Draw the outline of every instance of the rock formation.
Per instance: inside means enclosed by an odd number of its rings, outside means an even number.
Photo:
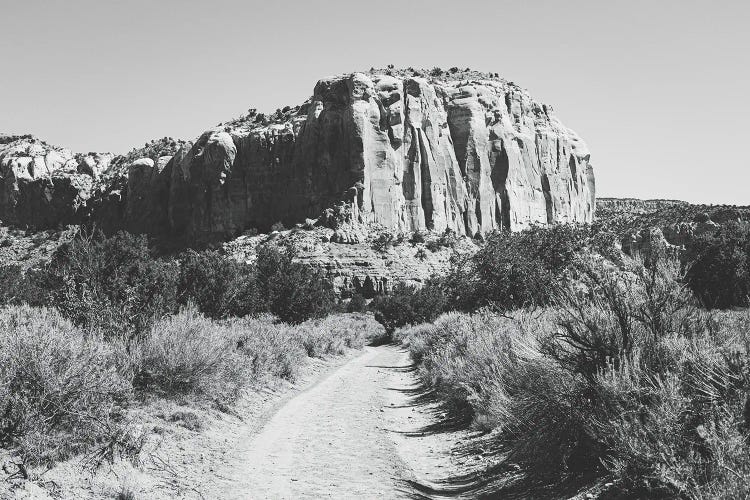
[[[41,228],[55,227],[59,224],[70,224],[79,222],[83,219],[86,201],[90,197],[96,179],[108,166],[114,156],[110,154],[74,154],[69,150],[52,146],[31,136],[0,136],[0,220],[8,224]]]
[[[349,204],[357,223],[382,226],[397,231],[446,231],[471,235],[499,228],[517,230],[532,224],[593,221],[595,206],[594,176],[585,143],[556,119],[549,106],[539,104],[517,85],[487,74],[465,73],[430,75],[413,71],[375,70],[319,80],[311,99],[303,105],[278,111],[271,118],[253,113],[202,134],[195,142],[176,145],[171,152],[149,150],[147,154],[115,158],[110,166],[84,159],[70,163],[71,155],[46,159],[52,153],[0,153],[3,172],[0,218],[16,223],[45,227],[80,219],[82,213],[107,230],[123,229],[197,243],[229,239],[252,227],[265,231],[279,220],[289,226],[317,216],[340,201]],[[46,160],[43,175],[30,168],[40,155]],[[56,171],[64,173],[49,192],[48,181]]]
[[[617,236],[622,250],[630,256],[639,256],[647,260],[654,251],[679,258],[688,242],[701,235],[715,233],[722,225],[732,222],[750,222],[750,207],[723,205],[694,205],[687,202],[675,200],[649,200],[606,198],[597,200],[597,220]]]
[[[600,197],[596,199],[597,217],[601,216],[606,217],[609,212],[616,214],[630,213],[635,214],[651,213],[663,209],[676,206],[684,206],[689,205],[688,202],[677,200],[655,199],[619,198],[602,198]]]

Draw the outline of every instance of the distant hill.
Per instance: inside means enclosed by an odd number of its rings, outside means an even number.
[[[750,222],[750,206],[693,204],[677,200],[642,200],[631,198],[603,198],[597,200],[597,221],[613,231],[620,239],[623,251],[631,255],[647,253],[654,245],[669,245],[676,254],[695,236],[716,231],[721,225],[731,222]]]

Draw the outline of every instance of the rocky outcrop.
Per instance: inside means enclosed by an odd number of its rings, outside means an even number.
[[[667,208],[677,206],[684,206],[689,205],[688,202],[677,200],[655,199],[619,198],[597,198],[596,201],[597,214],[601,217],[607,218],[610,213],[615,214],[621,214],[626,213],[637,214],[650,213]]]
[[[194,142],[177,144],[168,152],[151,148],[140,157],[134,154],[116,158],[103,176],[96,172],[102,169],[84,160],[68,176],[84,176],[90,187],[76,185],[68,190],[86,203],[88,218],[108,230],[121,229],[179,239],[190,244],[229,239],[252,227],[266,232],[277,221],[289,226],[313,218],[340,201],[348,205],[356,224],[380,226],[399,232],[430,231],[472,235],[500,228],[515,230],[534,224],[593,221],[595,209],[594,177],[586,144],[554,116],[550,107],[534,101],[525,90],[495,76],[471,73],[430,75],[420,72],[374,71],[327,78],[316,84],[312,98],[301,106],[280,110],[271,118],[253,113],[204,133]],[[0,200],[0,218],[10,211],[18,214],[14,220],[47,226],[55,221],[22,215],[11,201]],[[341,240],[360,240],[339,230]],[[6,178],[4,191],[15,190]],[[13,163],[11,171],[27,171]],[[55,199],[68,200],[61,192]]]
[[[268,244],[295,248],[296,261],[323,270],[337,292],[341,297],[356,291],[368,298],[389,291],[399,282],[421,287],[429,278],[446,273],[450,267],[452,258],[457,255],[466,256],[476,253],[477,247],[470,237],[457,238],[449,245],[435,245],[435,241],[440,239],[438,235],[428,235],[427,242],[420,243],[404,241],[396,242],[381,249],[371,242],[336,242],[334,236],[335,230],[318,227],[313,230],[290,230],[272,233],[268,235],[240,236],[222,245],[226,254],[242,262],[254,262],[258,246]]]
[[[626,254],[648,259],[656,252],[678,258],[686,246],[696,237],[706,234],[712,234],[724,224],[732,222],[750,223],[750,207],[723,205],[695,205],[687,202],[674,200],[648,200],[608,198],[597,200],[597,220],[618,237],[622,249]]]
[[[84,218],[86,202],[90,196],[96,180],[107,168],[113,157],[109,154],[74,154],[69,150],[52,146],[32,136],[0,136],[0,220],[7,224],[45,228],[78,223]]]
[[[332,204],[343,200],[351,205],[358,222],[383,226],[398,231],[448,230],[470,235],[499,228],[520,229],[529,225],[559,222],[591,222],[594,212],[594,179],[585,143],[556,119],[548,106],[536,103],[524,90],[500,79],[453,81],[381,74],[356,73],[318,81],[311,100],[266,124],[263,120],[239,120],[205,133],[193,144],[186,144],[165,168],[169,184],[166,223],[170,232],[195,241],[226,239],[252,227],[267,230],[278,220],[288,225],[316,216]],[[126,217],[153,221],[152,233],[163,229],[165,216],[148,203],[140,204],[141,214],[129,210]],[[140,181],[127,184],[141,190]],[[140,170],[132,174],[142,178]]]

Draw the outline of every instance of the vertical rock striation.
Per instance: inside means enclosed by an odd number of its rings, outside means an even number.
[[[463,235],[503,228],[517,230],[535,224],[562,222],[591,222],[595,210],[593,173],[585,143],[556,119],[548,106],[538,104],[523,90],[503,80],[444,81],[376,74],[356,73],[318,81],[311,100],[275,123],[259,125],[240,121],[204,133],[195,144],[187,144],[166,168],[171,170],[168,209],[169,230],[195,241],[228,238],[252,226],[266,230],[275,222],[295,223],[320,214],[322,210],[339,201],[350,202],[360,221],[403,231],[450,229]]]
[[[107,203],[89,203],[89,216],[112,230],[121,228],[161,236],[177,237],[190,244],[231,238],[249,228],[268,230],[276,221],[290,225],[320,215],[322,211],[339,202],[348,203],[360,223],[380,225],[398,231],[450,231],[472,235],[502,228],[517,230],[533,224],[592,221],[595,209],[593,173],[585,143],[556,119],[550,108],[533,100],[526,91],[505,80],[477,74],[422,77],[395,71],[371,71],[328,78],[317,82],[311,99],[301,106],[277,112],[270,120],[254,114],[205,132],[197,141],[180,144],[172,155],[130,159],[120,175],[120,182],[97,188],[97,199]],[[6,176],[0,212],[8,212],[16,195],[10,177]],[[14,161],[3,161],[4,172],[28,172]],[[80,161],[82,176],[97,168]]]

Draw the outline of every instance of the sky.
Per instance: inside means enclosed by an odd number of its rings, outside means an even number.
[[[749,204],[750,156],[746,151],[750,141],[750,2],[743,0],[450,0],[377,0],[264,0],[0,0],[0,133],[31,133],[53,144],[79,151],[126,152],[156,137],[190,138],[253,107],[266,112],[305,101],[319,78],[373,67],[462,67],[494,72],[528,89],[537,100],[552,105],[561,120],[585,139],[591,151],[599,196],[684,199],[691,202]]]

